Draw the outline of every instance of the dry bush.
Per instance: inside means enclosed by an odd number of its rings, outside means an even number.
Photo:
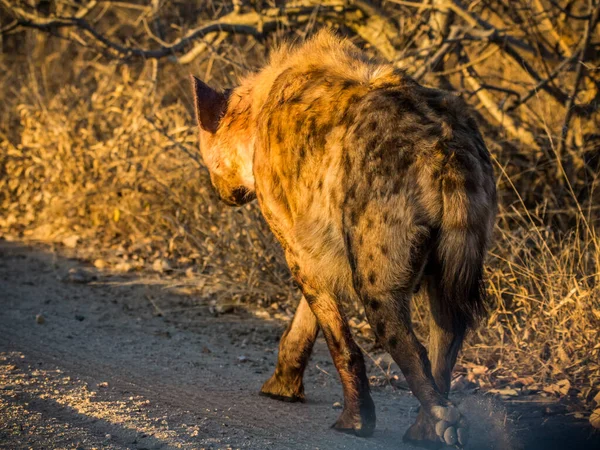
[[[596,27],[598,1],[478,1],[465,8],[458,1],[319,2],[252,3],[156,1],[149,7],[134,3],[88,2],[89,12],[67,2],[56,2],[50,11],[33,2],[15,2],[17,11],[5,0],[0,0],[2,36],[0,110],[0,229],[5,236],[76,244],[83,257],[106,260],[110,269],[145,270],[165,261],[177,272],[192,268],[201,293],[224,301],[293,302],[292,284],[280,252],[254,204],[238,210],[222,207],[210,189],[206,171],[199,160],[186,76],[193,72],[218,85],[232,86],[241,72],[262,65],[269,48],[283,38],[303,39],[321,25],[333,26],[368,51],[393,61],[423,82],[452,89],[475,107],[496,163],[500,204],[497,238],[489,257],[488,272],[491,318],[471,338],[460,362],[465,372],[495,386],[523,386],[536,390],[566,379],[572,388],[558,393],[576,395],[590,405],[600,386],[600,301],[597,173],[599,166],[600,39]],[[363,321],[360,305],[348,305],[357,324]],[[207,33],[197,31],[217,20],[224,25]],[[415,309],[415,317],[423,325],[424,306]],[[86,26],[110,41],[103,43]]]

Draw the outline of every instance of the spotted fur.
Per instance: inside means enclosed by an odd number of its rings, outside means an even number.
[[[227,93],[218,93],[194,78],[201,151],[217,191],[228,204],[242,204],[257,197],[263,215],[284,248],[289,266],[304,295],[294,319],[281,340],[277,371],[261,389],[265,395],[292,400],[303,400],[302,375],[319,328],[323,331],[344,388],[345,408],[335,427],[368,436],[375,428],[375,416],[362,355],[354,342],[340,306],[344,299],[362,300],[369,321],[379,341],[396,360],[423,408],[416,424],[406,433],[409,440],[434,440],[441,408],[451,408],[448,395],[451,372],[465,334],[485,313],[482,276],[483,263],[496,215],[495,181],[489,154],[476,124],[463,101],[449,93],[421,86],[400,70],[369,57],[347,41],[323,31],[299,47],[282,46],[262,70],[243,79],[238,87]],[[423,286],[428,295],[432,312],[429,354],[413,333],[410,318],[411,296]]]

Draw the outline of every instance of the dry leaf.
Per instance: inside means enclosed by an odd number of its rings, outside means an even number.
[[[488,391],[489,393],[498,395],[509,396],[519,396],[519,392],[515,389],[511,388],[506,388],[502,389],[492,389]]]
[[[551,394],[563,396],[568,394],[571,384],[569,380],[560,380],[559,382],[543,387],[543,391]]]
[[[489,369],[485,366],[479,365],[474,365],[471,370],[473,374],[477,375],[481,375],[485,374],[488,370]]]

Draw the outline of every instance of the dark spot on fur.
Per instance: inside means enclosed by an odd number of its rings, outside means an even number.
[[[445,193],[449,195],[463,188],[462,184],[456,176],[448,176],[443,179],[443,189]]]
[[[299,272],[300,269],[298,264],[294,264],[290,266],[290,270],[292,274],[292,275],[296,276],[300,273]]]
[[[371,285],[375,284],[377,277],[374,271],[370,271],[369,275],[368,276],[368,280]]]
[[[394,336],[390,338],[388,342],[389,347],[392,348],[392,349],[397,347],[398,343],[398,338],[395,336]]]
[[[342,89],[347,89],[355,85],[356,83],[352,80],[344,80],[342,83]]]
[[[362,99],[362,95],[358,93],[355,93],[351,95],[348,100],[348,103],[352,105],[357,103]]]
[[[276,137],[277,141],[279,144],[283,143],[284,139],[285,139],[283,134],[281,128],[278,128],[276,133]]]
[[[380,306],[381,306],[379,301],[373,299],[368,302],[368,307],[375,311],[379,310]]]
[[[389,253],[389,249],[387,245],[386,244],[382,244],[380,247],[381,251],[384,256],[387,256]]]
[[[386,337],[385,336],[385,322],[381,321],[377,323],[376,328],[376,335],[380,338]]]
[[[305,298],[309,304],[314,304],[317,299],[317,297],[309,293],[305,292],[304,291],[304,296]]]

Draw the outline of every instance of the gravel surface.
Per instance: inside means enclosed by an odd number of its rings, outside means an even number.
[[[323,340],[319,338],[305,379],[307,402],[303,404],[280,403],[257,395],[263,381],[268,378],[276,360],[278,340],[286,324],[279,320],[260,319],[250,311],[234,309],[218,316],[207,301],[177,295],[162,287],[158,280],[137,275],[105,276],[81,262],[61,256],[41,246],[34,247],[0,240],[0,448],[136,449],[197,448],[312,449],[408,449],[401,437],[416,415],[417,402],[409,392],[385,386],[372,387],[378,415],[377,431],[372,438],[363,439],[335,432],[329,428],[341,411],[334,404],[343,401],[341,388]],[[548,400],[534,399],[526,403],[502,405],[481,394],[462,394],[455,399],[472,423],[473,448],[515,449],[520,448],[600,448],[599,436],[590,434],[592,428],[568,415],[546,414]],[[372,375],[378,370],[371,366],[369,370]]]

